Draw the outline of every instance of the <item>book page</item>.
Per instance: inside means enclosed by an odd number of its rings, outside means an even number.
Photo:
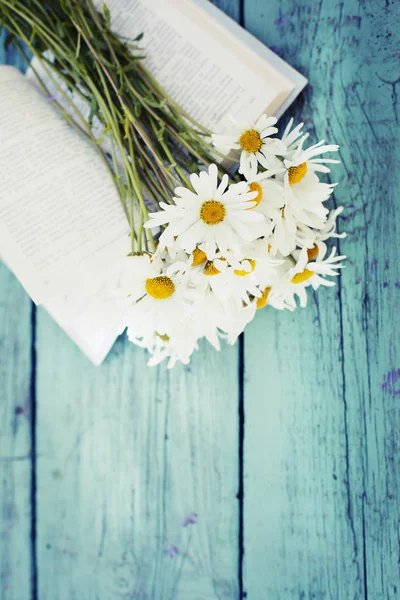
[[[231,38],[230,47],[236,46],[234,52],[240,56],[241,60],[245,59],[248,68],[255,70],[266,80],[274,86],[277,92],[276,98],[264,107],[262,112],[266,112],[279,118],[293,102],[309,81],[305,77],[239,24],[209,0],[183,0],[194,14],[195,10],[194,4],[197,4],[197,13],[200,8],[203,13],[203,21],[207,24],[207,28],[213,27],[216,35],[220,36],[222,28],[225,39]],[[287,88],[287,80],[291,83],[292,89],[288,95]],[[283,89],[282,93],[277,91]]]
[[[40,307],[48,312],[55,321],[95,366],[100,365],[106,357],[118,336],[122,333],[123,325],[123,310],[116,304],[112,295],[112,286],[108,285],[106,276],[103,284],[92,282],[78,291],[51,298]],[[0,255],[0,260],[10,268],[4,257]],[[110,283],[115,279],[110,274]]]
[[[66,114],[70,116],[78,126],[82,128],[82,123],[77,113],[79,111],[87,122],[89,119],[91,110],[89,102],[76,92],[71,90],[55,70],[51,70],[48,64],[44,65],[37,57],[33,57],[29,67],[24,75],[34,87],[43,95],[43,90],[42,85],[44,85],[52,100],[57,102],[62,108]],[[107,132],[104,136],[104,125],[95,114],[92,119],[91,131],[94,137],[98,140],[102,140],[100,146],[104,153],[111,159],[112,151],[115,154],[119,168],[122,172],[124,165],[120,151]],[[49,61],[54,61],[54,55],[47,50],[44,54]],[[71,103],[66,100],[65,95],[70,99]],[[49,74],[49,69],[51,72],[51,77]],[[57,85],[53,82],[56,81]]]
[[[107,5],[111,14],[111,27],[117,33],[132,39],[143,32],[145,37],[140,42],[146,56],[144,64],[171,96],[194,118],[213,131],[221,131],[226,128],[228,115],[247,118],[250,112],[256,118],[268,107],[278,106],[293,90],[293,83],[247,47],[236,37],[191,0],[108,0]],[[101,10],[101,1],[96,1],[97,7]]]
[[[100,365],[111,349],[118,335],[122,333],[123,313],[122,309],[117,307],[108,287],[106,284],[87,290],[81,289],[77,292],[51,298],[43,306],[58,324],[81,350],[96,366]]]
[[[96,150],[81,134],[71,127],[48,101],[13,67],[1,66],[0,74],[0,252],[37,305],[70,290],[75,290],[129,252],[130,245],[128,224],[110,173]]]

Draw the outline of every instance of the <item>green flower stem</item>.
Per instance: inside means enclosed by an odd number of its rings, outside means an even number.
[[[170,150],[164,140],[161,133],[159,136],[159,140],[161,145],[165,152],[167,158],[170,162],[170,168],[176,170],[180,177],[183,183],[184,182],[190,189],[191,185],[190,180],[184,172],[179,166],[172,155]],[[151,120],[151,125],[153,130],[156,135],[158,135],[157,129],[153,120]]]
[[[39,20],[35,14],[26,9],[22,3],[22,7],[25,11],[25,13],[17,8],[16,2],[10,2],[6,0],[1,0],[3,7],[7,8],[8,7],[11,11],[11,13],[15,13],[26,21],[32,26],[32,30],[36,33],[40,33],[46,41],[52,45],[55,41],[52,36],[53,32],[49,29],[42,28],[43,23]],[[68,52],[68,48],[64,46],[62,42],[60,37],[55,33],[57,36],[56,41],[58,47],[63,48],[64,52]],[[31,41],[28,45],[29,45],[31,49]]]
[[[158,195],[162,196],[163,201],[170,203],[171,201],[171,197],[169,192],[162,181],[157,182],[156,172],[154,174],[154,165],[151,160],[147,153],[144,151],[143,146],[138,140],[137,135],[135,131],[133,131],[132,134],[136,146],[142,158],[147,164],[142,168],[147,170],[148,173],[152,173],[156,177],[156,181],[153,181],[150,176],[151,186],[154,191],[155,191],[154,198],[157,198]],[[159,202],[155,201],[156,207],[158,210],[158,203]],[[146,183],[147,179],[143,182]]]
[[[144,230],[144,223],[148,218],[148,207],[151,203],[157,210],[161,201],[172,204],[175,187],[182,185],[190,187],[189,173],[216,161],[216,156],[232,162],[236,160],[224,155],[212,147],[209,130],[191,116],[171,98],[144,66],[138,43],[128,43],[110,29],[110,15],[105,7],[103,13],[97,12],[92,0],[46,0],[45,4],[39,0],[0,0],[0,30],[4,25],[12,35],[18,37],[41,62],[52,86],[61,94],[67,106],[73,109],[73,118],[63,109],[62,102],[53,103],[70,124],[80,130],[99,152],[112,177],[130,227],[132,252],[156,247],[150,230]],[[87,103],[89,118],[84,116],[71,99],[76,94]],[[97,138],[92,131],[93,118],[103,124],[103,133]],[[107,160],[102,145],[105,138],[110,145],[111,161]],[[50,60],[43,54],[48,49],[54,58]],[[219,167],[220,175],[226,170]],[[49,92],[41,81],[44,91]]]
[[[147,83],[149,87],[153,89],[154,92],[165,100],[169,107],[179,114],[183,117],[198,129],[206,135],[210,135],[213,133],[192,117],[169,96],[161,86],[149,72],[145,70],[140,65],[141,74],[143,78]]]

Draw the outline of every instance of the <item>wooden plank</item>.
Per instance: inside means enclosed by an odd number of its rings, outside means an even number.
[[[296,314],[275,314],[270,311],[258,316],[245,337],[245,464],[244,529],[245,551],[244,587],[250,598],[264,597],[285,600],[297,598],[346,598],[347,590],[352,590],[351,598],[362,597],[362,582],[359,578],[360,565],[353,560],[354,531],[348,512],[346,437],[343,402],[342,359],[340,345],[340,319],[337,296],[333,290],[325,290],[311,300],[307,309]]]
[[[248,597],[289,600],[293,598],[396,598],[400,589],[398,564],[399,464],[398,444],[400,361],[396,339],[399,329],[399,263],[398,259],[399,181],[395,149],[398,139],[396,94],[399,74],[394,45],[400,5],[372,2],[360,8],[358,3],[304,2],[297,7],[285,0],[278,4],[246,0],[245,11],[246,26],[310,79],[311,84],[292,112],[297,119],[305,120],[313,135],[340,143],[343,164],[334,169],[332,180],[343,179],[336,192],[336,202],[349,207],[343,226],[351,235],[340,243],[341,251],[350,257],[338,290],[322,290],[306,310],[293,315],[265,310],[251,326],[245,338],[246,379],[245,388],[245,587]]]
[[[400,20],[400,4],[371,2],[360,13],[356,2],[346,6],[346,15],[336,15],[336,27],[344,48],[353,46],[354,52],[343,52],[339,73],[335,76],[342,84],[333,88],[332,105],[348,107],[343,115],[336,115],[331,125],[334,137],[343,136],[343,160],[347,174],[346,184],[337,190],[338,203],[350,203],[345,225],[350,234],[344,252],[352,258],[343,278],[342,293],[344,368],[348,433],[350,486],[353,520],[361,526],[362,536],[356,552],[364,564],[366,597],[379,599],[396,598],[400,595],[399,539],[400,491],[399,401],[400,389],[400,249],[400,179],[396,147],[400,148],[398,94],[400,79],[398,44],[398,24]]]
[[[30,394],[31,372],[31,309],[30,302],[22,288],[5,266],[0,263],[0,404],[1,408],[0,431],[0,599],[31,598],[31,574],[32,570],[31,551],[31,436],[32,408]]]
[[[37,333],[38,461],[38,587],[40,600],[125,599],[184,600],[238,597],[238,427],[237,410],[238,388],[238,348],[226,347],[218,354],[204,344],[189,367],[149,369],[143,351],[121,339],[101,368],[92,367],[49,317],[39,309]]]
[[[0,404],[1,408],[0,429],[0,600],[27,599],[32,597],[33,580],[32,576],[33,568],[31,553],[31,492],[32,446],[31,433],[33,413],[31,399],[31,302],[20,285],[6,267],[0,262]],[[22,64],[11,50],[5,53],[4,46],[5,34],[0,35],[0,64],[9,63]]]
[[[205,599],[234,597],[237,593],[237,391],[237,354],[235,348],[226,348],[218,355],[203,347],[189,368],[176,367],[171,373],[164,368],[148,369],[144,352],[120,340],[102,368],[92,367],[45,313],[38,312],[38,546],[39,590],[41,600],[57,598],[169,598],[189,600],[196,594]],[[198,523],[183,528],[184,519],[193,512],[198,513]]]

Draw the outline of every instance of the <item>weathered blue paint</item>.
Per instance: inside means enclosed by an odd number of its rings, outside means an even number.
[[[310,299],[308,308],[293,315],[263,310],[246,333],[243,357],[236,348],[226,348],[218,355],[204,345],[189,368],[147,370],[143,352],[120,339],[102,368],[94,369],[43,311],[34,312],[23,290],[4,266],[0,266],[0,600],[29,600],[190,599],[239,598],[240,587],[250,600],[298,600],[396,599],[400,595],[399,558],[399,436],[400,358],[398,349],[400,276],[398,243],[400,207],[398,101],[400,79],[398,45],[399,3],[347,3],[306,0],[298,5],[286,0],[275,3],[258,0],[216,2],[274,50],[309,77],[311,83],[288,115],[305,121],[312,135],[339,143],[343,164],[335,167],[331,180],[341,180],[334,201],[347,207],[341,226],[351,234],[339,246],[350,257],[337,288],[322,290]],[[17,62],[16,55],[0,49],[0,62]]]
[[[302,2],[253,0],[245,3],[245,26],[307,76],[311,83],[288,115],[305,121],[312,136],[340,144],[341,164],[332,169],[332,181],[341,181],[335,192],[335,203],[347,206],[340,227],[350,235],[339,243],[341,253],[350,257],[335,290],[322,290],[311,298],[307,309],[294,315],[275,313],[267,309],[253,322],[245,336],[246,373],[245,378],[245,588],[250,599],[293,600],[298,598],[395,600],[400,597],[399,556],[399,432],[400,304],[399,299],[400,177],[397,165],[399,148],[399,107],[397,101],[400,83],[399,39],[400,3],[307,1]]]

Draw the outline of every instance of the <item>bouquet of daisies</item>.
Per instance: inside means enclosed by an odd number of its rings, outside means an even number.
[[[338,149],[337,145],[327,145],[322,141],[306,148],[307,135],[302,132],[303,123],[293,129],[291,120],[280,139],[272,136],[277,133],[276,119],[263,114],[256,122],[233,123],[231,133],[212,136],[214,145],[223,152],[235,153],[239,162],[240,181],[230,182],[228,173],[220,178],[216,164],[211,164],[208,169],[190,175],[190,184],[186,187],[177,187],[171,203],[161,203],[159,212],[150,214],[144,228],[163,228],[155,253],[133,253],[122,263],[115,295],[126,306],[125,323],[130,341],[146,348],[151,355],[149,364],[154,365],[167,358],[171,367],[178,360],[187,364],[200,339],[205,338],[219,351],[221,337],[232,345],[258,310],[268,306],[281,310],[294,310],[299,302],[301,307],[307,306],[307,288],[317,289],[321,286],[331,286],[343,265],[344,256],[337,256],[335,246],[328,252],[326,241],[330,238],[345,236],[336,232],[336,219],[343,207],[330,211],[324,206],[335,186],[320,180],[319,173],[329,173],[328,164],[340,161],[320,156]]]
[[[333,285],[345,257],[336,255],[336,247],[328,251],[326,241],[330,238],[343,236],[336,233],[336,219],[342,207],[330,212],[325,205],[335,186],[320,180],[320,174],[329,173],[328,163],[339,162],[324,155],[339,148],[322,142],[306,147],[308,135],[290,122],[281,138],[277,138],[276,118],[265,115],[245,123],[232,121],[228,131],[215,135],[195,120],[167,94],[144,66],[139,36],[134,40],[122,39],[111,30],[111,14],[104,3],[98,12],[93,0],[49,0],[44,4],[38,0],[1,0],[0,5],[0,26],[8,29],[8,43],[13,43],[29,63],[33,53],[46,77],[34,70],[46,94],[53,92],[46,85],[46,79],[63,99],[52,103],[72,125],[78,126],[101,154],[114,181],[129,225],[132,252],[116,266],[116,280],[113,284],[113,298],[124,310],[123,326],[132,342],[147,349],[151,356],[149,364],[157,364],[166,359],[171,367],[178,361],[187,364],[200,339],[205,338],[218,350],[222,338],[232,345],[258,310],[267,307],[292,310],[307,303],[307,289]],[[87,109],[78,108],[73,97],[78,97]],[[240,167],[227,169],[226,164]]]

